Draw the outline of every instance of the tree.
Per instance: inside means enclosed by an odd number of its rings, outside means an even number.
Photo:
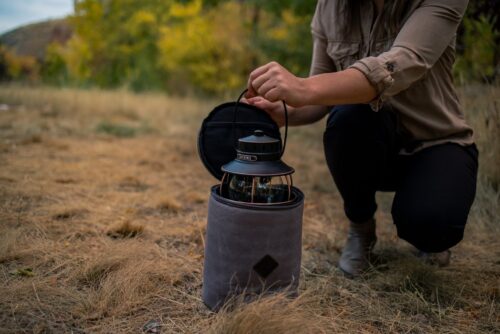
[[[161,27],[168,23],[170,7],[173,1],[152,0],[148,1],[120,0],[97,1],[93,0],[82,0],[77,3],[74,16],[70,19],[75,31],[75,39],[79,39],[81,47],[86,46],[88,52],[84,61],[86,66],[90,69],[90,79],[102,87],[111,87],[126,84],[137,90],[152,88],[158,88],[162,82],[163,74],[158,66],[158,55],[157,42]],[[77,81],[87,80],[88,78],[72,73]],[[72,59],[77,62],[81,60]]]

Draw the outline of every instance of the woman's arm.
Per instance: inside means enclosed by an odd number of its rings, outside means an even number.
[[[398,35],[392,48],[376,57],[369,57],[361,59],[350,68],[340,72],[319,74],[308,78],[297,78],[281,66],[274,62],[265,65],[252,72],[248,81],[248,97],[260,95],[271,101],[285,100],[289,104],[296,107],[308,105],[334,105],[344,103],[365,103],[370,102],[377,98],[379,102],[404,90],[423,77],[428,70],[437,62],[454,37],[459,23],[467,6],[468,0],[424,0],[420,6],[405,23]]]
[[[313,123],[324,117],[329,111],[329,106],[351,103],[366,103],[376,98],[376,90],[369,82],[364,74],[357,70],[353,69],[337,72],[320,74],[307,78],[298,78],[277,63],[273,62],[256,69],[250,76],[247,97],[247,102],[267,111],[280,127],[284,125],[284,118],[282,100],[287,102],[289,114],[289,124],[293,126]]]
[[[340,104],[355,103],[368,103],[376,97],[376,89],[370,83],[363,73],[355,69],[349,69],[339,72],[319,74],[308,78],[298,78],[292,74],[275,61],[255,69],[250,75],[248,86],[247,98],[257,96],[261,96],[271,102],[283,100],[293,107],[300,107],[314,105],[328,106]]]

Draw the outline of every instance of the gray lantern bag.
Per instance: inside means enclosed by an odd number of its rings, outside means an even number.
[[[243,295],[247,300],[259,295],[280,292],[284,292],[292,296],[297,295],[300,273],[302,220],[304,200],[304,195],[298,188],[293,187],[291,175],[294,170],[280,160],[286,144],[287,131],[285,131],[285,143],[281,145],[279,129],[266,112],[254,107],[239,103],[239,99],[230,109],[228,104],[216,108],[204,122],[200,131],[198,146],[201,159],[207,168],[222,183],[212,187],[208,207],[208,218],[205,245],[205,254],[202,296],[204,302],[210,309],[217,311],[232,297]],[[235,132],[245,135],[252,131],[253,135],[236,139]],[[221,130],[226,125],[226,138],[220,138]],[[222,143],[227,146],[218,150],[213,143]],[[223,148],[227,152],[225,157],[219,154]],[[209,123],[216,118],[216,125]],[[240,115],[246,120],[241,122]],[[227,147],[229,141],[232,148]],[[217,156],[210,152],[218,152]]]

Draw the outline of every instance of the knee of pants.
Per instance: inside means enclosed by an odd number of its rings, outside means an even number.
[[[369,106],[364,104],[355,104],[353,105],[341,105],[333,108],[328,118],[327,123],[327,132],[330,128],[334,128],[337,130],[341,130],[343,129],[351,131],[361,127],[362,128],[371,123],[370,120],[374,118],[375,113],[371,110]]]
[[[450,217],[438,209],[433,210],[417,209],[412,212],[407,210],[403,212],[393,209],[392,213],[394,222],[396,224],[398,236],[407,241],[418,249],[425,252],[442,252],[458,244],[463,238],[465,226],[465,221],[460,221],[459,217]]]
[[[368,105],[358,104],[360,105],[344,105],[335,107],[331,112],[328,118],[327,125],[323,138],[325,151],[327,152],[344,148],[348,143],[348,146],[357,145],[354,143],[365,143],[370,142],[371,135],[373,131],[372,127],[375,114]]]

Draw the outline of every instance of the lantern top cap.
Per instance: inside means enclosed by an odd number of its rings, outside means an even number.
[[[266,135],[264,131],[259,130],[255,130],[252,135],[239,139],[236,159],[222,166],[222,171],[234,174],[257,176],[275,176],[292,174],[294,169],[281,161],[281,140],[271,137]]]
[[[249,136],[238,139],[238,143],[237,154],[252,154],[260,156],[267,156],[266,158],[258,159],[256,160],[278,160],[281,156],[281,140],[268,136],[264,131],[260,130],[255,130],[253,134]]]

